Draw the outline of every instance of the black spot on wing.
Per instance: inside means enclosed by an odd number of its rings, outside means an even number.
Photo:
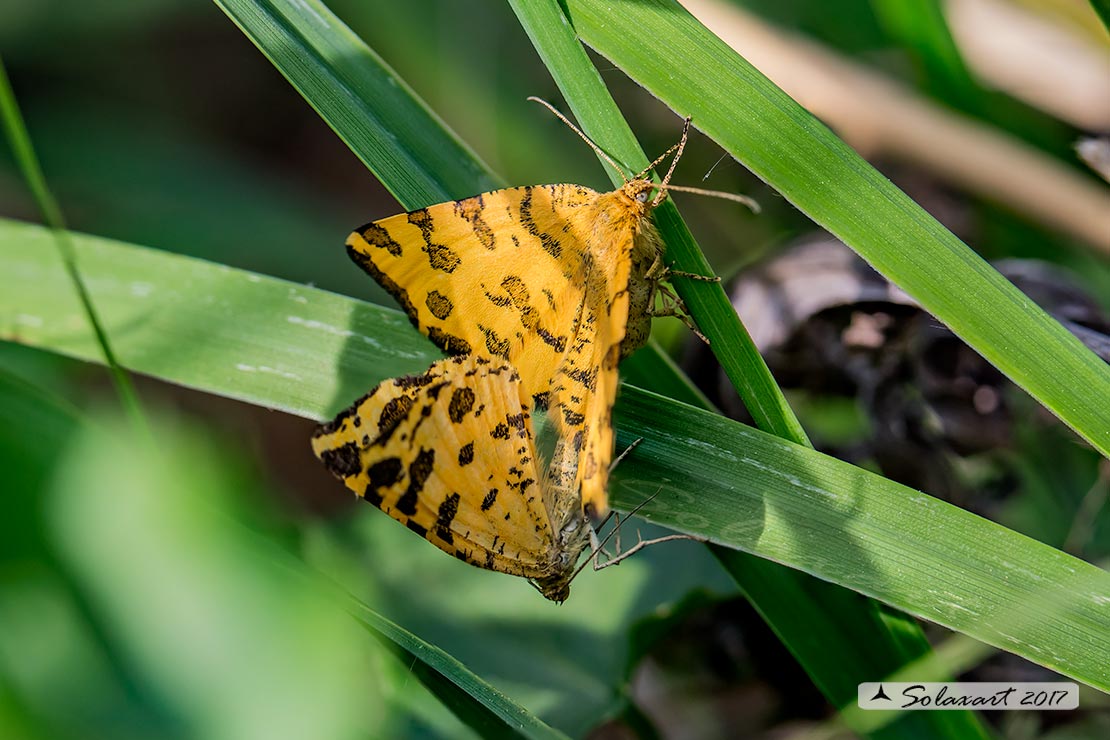
[[[569,377],[579,383],[591,392],[595,391],[597,372],[596,368],[592,370],[578,369],[570,370],[567,374]]]
[[[450,527],[458,511],[460,498],[459,493],[451,493],[441,504],[437,513],[437,520],[435,526],[435,531],[438,537],[448,544],[453,544],[453,536]]]
[[[405,493],[397,500],[396,509],[402,513],[410,516],[415,514],[419,497],[428,478],[434,470],[435,454],[433,449],[421,449],[409,467],[409,483]]]
[[[456,214],[468,222],[477,240],[488,250],[495,250],[495,233],[483,218],[485,208],[483,195],[479,194],[473,197],[454,202]]]
[[[384,249],[394,257],[400,257],[402,254],[402,248],[400,244],[392,238],[388,231],[376,222],[365,225],[356,230],[369,245]]]
[[[530,329],[539,321],[539,314],[532,305],[531,297],[524,280],[516,275],[508,275],[502,280],[501,285],[508,295],[511,302],[521,314],[523,324]]]
[[[427,209],[420,209],[406,214],[410,223],[420,229],[425,244],[422,249],[428,255],[429,265],[432,269],[448,273],[452,273],[459,265],[461,261],[456,253],[447,246],[433,241],[434,231],[434,221]]]
[[[448,247],[444,245],[434,244],[431,243],[425,246],[424,251],[429,255],[429,265],[433,269],[448,273],[452,273],[461,263],[461,261],[456,253]]]
[[[383,408],[378,421],[379,436],[386,438],[408,414],[414,404],[413,398],[409,396],[401,396],[388,401]]]
[[[450,419],[453,423],[458,424],[462,421],[466,414],[470,412],[474,405],[476,396],[473,390],[466,387],[454,389],[450,400],[448,411]]]
[[[400,458],[392,457],[376,462],[367,469],[367,476],[369,480],[362,497],[370,503],[380,508],[384,500],[381,492],[392,488],[400,479],[403,467]]]
[[[411,520],[406,521],[406,525],[409,529],[422,537],[427,538],[428,529],[415,521],[410,519]]]
[[[359,406],[375,392],[372,391],[357,400],[352,405],[341,412],[332,420],[317,426],[313,433],[313,438],[318,438],[330,435],[342,429],[345,422],[353,417],[352,423],[358,418],[357,413]]]
[[[513,305],[519,312],[522,325],[528,330],[536,333],[547,344],[553,347],[557,352],[561,353],[565,350],[567,339],[563,337],[556,336],[540,325],[540,315],[533,304],[531,296],[524,281],[518,275],[509,275],[502,281],[501,286],[507,293]]]
[[[584,415],[569,409],[563,408],[562,410],[565,422],[568,426],[575,427],[580,426],[584,423],[585,419]]]
[[[454,306],[451,300],[437,290],[433,290],[428,293],[425,303],[429,310],[437,319],[444,320],[448,318],[453,310]]]
[[[552,334],[541,327],[536,326],[536,332],[546,344],[550,345],[556,352],[561,353],[565,350],[567,338],[564,336],[557,336]]]
[[[526,418],[525,414],[522,412],[518,414],[508,415],[506,418],[506,422],[510,428],[516,429],[519,433],[523,433],[525,430],[525,424]]]
[[[494,330],[480,325],[479,327],[486,337],[486,347],[491,355],[503,357],[508,359],[510,349],[510,345],[509,341],[503,338]]]
[[[583,479],[589,479],[596,475],[598,468],[597,462],[593,452],[588,452],[585,460],[582,466],[584,470],[583,475]]]
[[[439,378],[439,374],[434,374],[430,371],[422,374],[401,376],[392,380],[393,385],[399,388],[407,390],[422,388],[434,382]]]
[[[338,477],[343,478],[361,473],[362,465],[359,447],[352,441],[336,448],[324,450],[320,453],[320,459],[329,470]]]
[[[465,340],[442,330],[436,327],[427,327],[426,333],[430,340],[446,352],[450,354],[469,354],[472,352],[471,345]]]
[[[474,445],[472,441],[463,446],[458,453],[458,462],[460,466],[466,466],[473,462],[474,458]]]
[[[480,506],[481,511],[488,511],[494,504],[498,495],[498,489],[491,489],[485,496]]]
[[[561,256],[561,245],[555,237],[539,228],[534,218],[533,188],[529,186],[524,188],[524,194],[521,200],[519,209],[521,225],[532,235],[539,239],[544,250],[557,259]]]

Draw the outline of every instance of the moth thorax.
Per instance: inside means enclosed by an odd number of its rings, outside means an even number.
[[[651,218],[644,218],[638,223],[634,241],[634,250],[644,259],[652,261],[663,252],[663,242]]]

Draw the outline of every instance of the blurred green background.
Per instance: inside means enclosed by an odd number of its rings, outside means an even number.
[[[688,542],[652,549],[612,570],[583,575],[567,605],[548,605],[523,582],[456,563],[367,506],[356,506],[310,455],[309,422],[141,379],[140,392],[157,417],[154,445],[131,437],[108,407],[113,396],[105,371],[6,342],[0,350],[0,735],[7,737],[456,737],[473,732],[349,615],[336,592],[346,591],[452,655],[555,727],[579,737],[750,737],[787,723],[818,723],[830,711],[702,547]],[[129,1],[9,0],[0,7],[0,49],[45,171],[72,229],[190,255],[384,303],[387,296],[346,258],[342,242],[353,226],[397,212],[397,204],[215,5],[169,0]],[[507,183],[573,182],[606,188],[592,152],[526,96],[562,101],[507,4],[424,0],[402,3],[341,1],[329,3]],[[901,30],[890,2],[797,0],[735,4],[888,77],[944,110],[957,112],[1054,159],[1092,187],[1105,186],[1071,154],[1083,127],[994,89]],[[1064,266],[1097,302],[1110,309],[1110,275],[1103,252],[919,166],[880,152],[875,164],[984,256],[1038,258]],[[1060,547],[1083,510],[1108,483],[1096,456],[1066,433],[1035,426],[1007,449],[958,463],[970,481],[1008,476],[1001,522]],[[812,224],[703,136],[694,135],[674,181],[751,195],[765,207],[759,218],[709,199],[685,199],[682,210],[719,274],[727,278],[813,230]],[[682,121],[600,58],[597,65],[648,152],[663,151],[675,141]],[[799,411],[819,446],[862,434],[857,410],[802,394]],[[1107,36],[1083,2],[1015,3],[1105,53]],[[0,148],[0,216],[38,221],[36,208],[6,148]],[[1092,523],[1078,553],[1095,561],[1107,557],[1110,533]],[[686,335],[667,323],[656,334],[681,359]],[[1069,731],[1097,733],[1099,718],[1085,717]]]

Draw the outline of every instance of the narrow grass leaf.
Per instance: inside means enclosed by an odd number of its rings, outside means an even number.
[[[503,186],[454,134],[441,122],[375,52],[368,47],[319,0],[215,0],[223,10],[387,188],[409,210]]]
[[[123,405],[136,427],[142,429],[146,424],[140,402],[129,377],[116,360],[108,337],[104,331],[79,270],[60,207],[48,186],[9,80],[3,62],[0,58],[0,120],[18,165],[47,225],[54,230],[56,248],[66,266],[69,278],[82,303],[88,321],[93,329]]]
[[[410,656],[413,670],[423,683],[463,721],[483,738],[521,738],[558,740],[567,736],[544,723],[473,672],[448,653],[428,643],[365,606],[355,603],[352,614],[370,631],[382,637],[383,641],[400,656]]]

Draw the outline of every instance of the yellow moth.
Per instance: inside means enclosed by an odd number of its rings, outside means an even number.
[[[662,245],[649,216],[669,190],[702,191],[668,184],[687,138],[688,120],[681,141],[643,171],[612,192],[603,193],[575,184],[536,185],[505,189],[424,208],[369,223],[352,233],[346,242],[351,258],[393,295],[418,328],[448,354],[483,354],[506,361],[516,368],[523,391],[548,409],[558,439],[551,466],[553,484],[580,492],[582,508],[600,516],[608,512],[607,479],[615,441],[611,415],[618,388],[617,362],[647,341],[657,284],[668,275],[662,261]],[[647,172],[677,148],[677,153],[661,183],[651,181]],[[551,109],[619,171],[620,167],[559,113]]]
[[[565,601],[578,559],[588,543],[590,531],[574,491],[559,487],[541,473],[530,412],[532,401],[516,371],[504,360],[470,355],[439,360],[425,374],[386,380],[330,423],[320,426],[311,441],[315,453],[352,491],[448,553],[477,566],[528,578],[547,599]]]

